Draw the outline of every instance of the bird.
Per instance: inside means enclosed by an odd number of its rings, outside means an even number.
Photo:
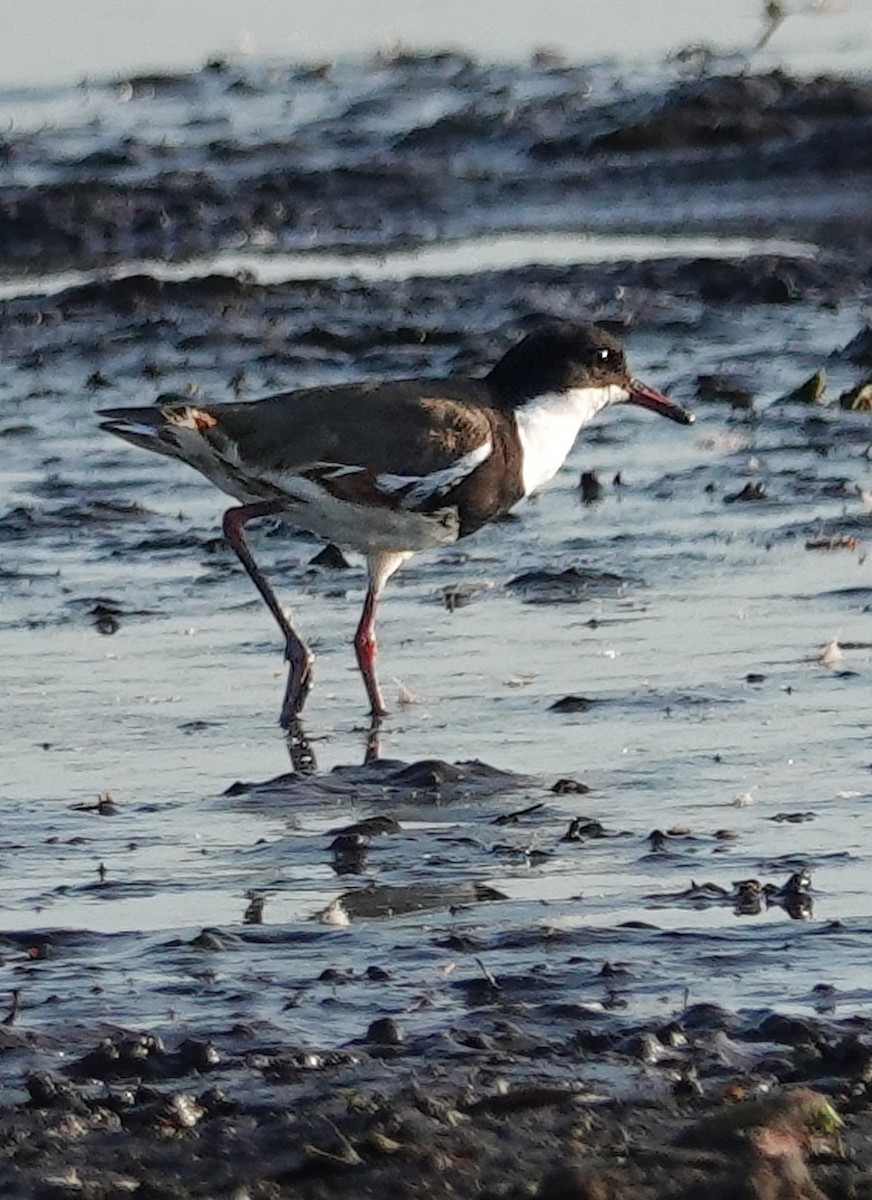
[[[694,417],[672,399],[630,375],[621,341],[597,325],[551,318],[541,322],[513,344],[487,372],[475,377],[411,378],[315,386],[248,401],[198,404],[179,402],[100,410],[101,428],[133,444],[189,464],[238,502],[223,514],[223,535],[256,587],[284,637],[289,672],[279,723],[287,731],[298,721],[312,685],[313,654],[294,627],[256,561],[245,536],[245,526],[256,518],[274,517],[367,558],[368,585],[353,645],[374,721],[387,713],[376,670],[375,610],[387,581],[407,559],[418,552],[451,545],[501,516],[550,480],[564,464],[582,427],[605,408],[622,403],[634,404],[687,426]]]

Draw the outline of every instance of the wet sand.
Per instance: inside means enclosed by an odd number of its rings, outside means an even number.
[[[871,657],[869,406],[852,395],[872,371],[868,331],[872,92],[864,81],[743,77],[635,87],[600,68],[488,67],[448,55],[276,75],[218,65],[190,76],[126,80],[76,97],[33,97],[33,121],[6,134],[0,193],[2,440],[9,465],[0,493],[1,648],[8,685],[0,937],[8,1012],[0,1033],[0,1178],[8,1195],[59,1196],[601,1196],[863,1196],[868,1168],[869,676]],[[193,394],[216,400],[363,376],[483,369],[539,314],[595,318],[622,332],[635,370],[698,412],[692,432],[623,413],[588,430],[549,491],[459,548],[416,559],[391,584],[381,623],[382,668],[392,706],[376,762],[366,766],[365,704],[348,643],[364,588],[361,567],[311,565],[321,546],[286,529],[263,529],[256,550],[313,643],[318,661],[306,727],[319,770],[301,776],[274,724],[283,685],[280,655],[269,620],[219,536],[222,498],[195,475],[100,435],[97,408]],[[577,235],[709,238],[713,251],[594,262],[571,253]],[[476,256],[494,233],[567,238],[567,262],[500,264]],[[340,274],[338,263],[440,250],[451,256],[390,274]],[[810,1085],[842,1115],[837,1128],[819,1100],[744,1113],[740,1104]],[[202,273],[202,258],[243,254],[253,274]],[[778,241],[779,252],[717,246],[725,238]],[[63,108],[65,128],[45,123],[45,104]]]

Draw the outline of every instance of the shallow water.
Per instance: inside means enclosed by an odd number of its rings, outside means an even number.
[[[7,683],[0,853],[0,927],[6,933],[0,988],[23,986],[28,1025],[102,1021],[173,1028],[243,1019],[317,1042],[329,998],[332,1043],[358,1035],[376,1013],[399,1011],[422,1037],[469,1006],[479,959],[534,1019],[570,997],[598,1007],[620,993],[632,1015],[673,1012],[687,1000],[808,1011],[818,1003],[813,984],[834,983],[840,1016],[866,1006],[870,830],[871,513],[856,489],[870,487],[868,414],[839,411],[834,398],[858,379],[858,366],[832,356],[863,324],[862,292],[825,305],[811,286],[790,304],[711,303],[677,286],[682,263],[665,261],[660,285],[612,244],[592,256],[563,237],[560,267],[539,265],[532,221],[522,259],[474,258],[482,243],[441,241],[412,261],[401,236],[378,258],[348,260],[357,280],[339,276],[338,240],[325,235],[329,272],[307,256],[305,280],[280,257],[256,285],[196,280],[196,261],[163,268],[164,288],[83,285],[41,298],[33,281],[4,290],[0,434],[10,468],[0,482],[0,651]],[[316,685],[306,713],[319,775],[227,792],[236,781],[261,783],[290,771],[287,747],[275,724],[284,678],[276,632],[243,573],[218,540],[223,498],[193,473],[100,434],[95,410],[187,391],[219,400],[334,379],[484,367],[535,311],[626,319],[633,371],[697,409],[697,424],[686,430],[638,412],[615,412],[585,432],[554,484],[504,522],[447,551],[417,557],[391,582],[379,616],[381,670],[392,713],[380,747],[386,760],[482,761],[514,775],[484,784],[398,785],[389,767],[351,776],[330,769],[364,761],[364,698],[349,642],[364,594],[364,572],[310,569],[318,544],[286,529],[261,531],[255,549],[316,651]],[[813,873],[809,919],[792,921],[782,902],[737,914],[733,882],[752,878],[781,887],[805,863]],[[521,573],[574,568],[617,576],[563,595],[509,586]],[[330,849],[336,829],[372,815],[392,815],[402,827],[343,859]],[[751,412],[696,398],[698,374],[738,372],[756,395]],[[823,365],[829,374],[826,406],[779,403],[779,398]],[[561,841],[576,816],[601,822],[606,836]],[[581,503],[580,472],[595,470],[605,489],[599,503]],[[705,243],[671,248],[673,259],[716,252],[716,228]],[[791,262],[800,242],[787,232],[765,250]],[[550,706],[569,695],[593,701],[584,711],[561,713]],[[59,167],[45,138],[33,153],[48,175]],[[725,503],[749,482],[766,485],[761,499]],[[561,777],[585,782],[588,794],[552,792]],[[243,922],[253,896],[264,898],[263,924]],[[607,959],[626,965],[619,985],[599,975]],[[659,854],[646,841],[652,830],[675,831]],[[844,656],[823,666],[819,652],[836,639]],[[806,548],[828,536],[851,539],[832,551]],[[377,989],[364,972],[374,964],[391,972]],[[683,895],[691,885],[711,882],[724,893]],[[272,128],[261,106],[256,137],[269,140]],[[467,231],[486,221],[484,208],[466,214]],[[115,800],[111,815],[94,810],[102,792]],[[206,947],[192,940],[205,927],[219,931]],[[482,101],[492,80],[466,83]],[[446,588],[469,600],[449,612]],[[493,820],[539,805],[512,824]],[[222,98],[234,115],[250,102]]]

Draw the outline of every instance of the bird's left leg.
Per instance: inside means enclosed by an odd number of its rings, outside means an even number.
[[[271,586],[259,568],[245,540],[244,528],[248,521],[265,516],[278,515],[284,507],[280,501],[263,501],[232,508],[225,513],[223,523],[225,538],[236,554],[279,626],[285,638],[285,656],[290,666],[289,677],[279,723],[287,731],[302,709],[311,686],[314,657],[306,644],[293,627],[280,605]]]

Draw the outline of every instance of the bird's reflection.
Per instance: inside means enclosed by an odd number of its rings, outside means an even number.
[[[337,875],[358,875],[363,874],[366,856],[370,843],[370,839],[360,834],[339,834],[331,844],[330,848],[332,856],[332,868]]]
[[[287,731],[286,742],[293,772],[303,775],[311,775],[317,772],[317,762],[309,740],[299,718],[295,718],[291,723]]]
[[[381,758],[381,740],[382,718],[377,715],[373,715],[366,736],[364,759],[364,765],[371,765]]]
[[[287,732],[286,739],[292,770],[299,775],[315,775],[318,770],[316,757],[310,740],[300,719],[296,718],[291,724]],[[373,715],[365,732],[365,741],[363,765],[371,765],[381,759],[381,746],[382,716]]]

